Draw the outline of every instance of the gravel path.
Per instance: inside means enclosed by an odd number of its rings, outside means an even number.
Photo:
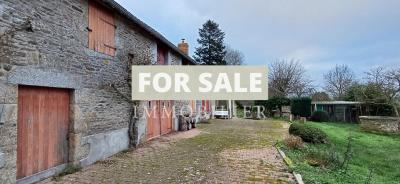
[[[79,172],[56,179],[50,178],[41,183],[109,183],[295,183],[293,175],[289,172],[273,145],[278,140],[282,139],[287,133],[287,124],[281,121],[265,120],[249,120],[237,119],[235,120],[213,120],[208,124],[202,124],[196,129],[186,132],[174,133],[151,141],[137,149],[118,154],[84,169]]]

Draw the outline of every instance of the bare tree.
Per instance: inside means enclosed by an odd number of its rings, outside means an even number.
[[[397,99],[400,95],[400,68],[391,70],[383,67],[378,67],[370,70],[371,71],[366,72],[366,79],[368,84],[376,86],[382,94],[385,99],[386,102],[393,106],[396,116],[399,116],[397,105],[398,102]]]
[[[312,80],[305,78],[304,78],[298,82],[299,83],[294,84],[293,88],[293,92],[291,93],[297,97],[308,97],[312,96],[313,93],[314,95],[315,89],[312,85],[311,86]]]
[[[291,96],[289,95],[303,96],[308,93],[312,88],[311,84],[311,80],[307,79],[305,74],[306,72],[304,68],[299,61],[295,60],[289,60],[281,59],[283,60],[278,60],[274,62],[270,65],[269,78],[269,86],[274,92],[274,96],[284,97]]]
[[[238,50],[233,49],[228,46],[226,46],[226,50],[225,59],[227,65],[242,65],[244,62],[244,57],[243,53]]]
[[[337,100],[343,100],[346,92],[354,82],[354,74],[352,70],[346,65],[336,65],[335,67],[326,74],[324,75],[325,85],[325,90],[329,93]]]
[[[365,79],[366,79],[368,83],[372,83],[380,85],[384,85],[386,79],[385,78],[386,69],[383,67],[377,67],[375,68],[368,70],[370,71],[365,72],[366,76]]]
[[[376,85],[382,92],[387,99],[388,101],[392,101],[400,92],[400,69],[389,70],[386,68],[382,67],[378,67],[370,70],[371,71],[366,72],[366,77],[367,83]]]
[[[397,94],[394,94],[394,98],[395,96],[399,96],[400,90],[400,68],[396,68],[398,69],[394,69],[390,71],[389,72],[387,75],[389,80],[393,82],[390,83],[392,83],[394,87],[394,92]]]
[[[400,95],[400,66],[399,68],[392,70],[389,74],[389,80],[390,78],[393,82],[394,80],[394,84],[396,87],[396,94],[393,100],[393,104],[395,112],[397,117],[400,117],[399,110],[397,107],[399,107]]]
[[[329,101],[331,100],[328,94],[327,93],[322,91],[323,92],[315,92],[312,96],[312,100],[315,101]]]

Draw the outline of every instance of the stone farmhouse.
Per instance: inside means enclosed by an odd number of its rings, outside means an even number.
[[[209,101],[144,101],[136,102],[130,101],[130,73],[131,65],[192,65],[196,63],[188,55],[188,45],[184,42],[179,44],[180,49],[170,42],[159,33],[138,19],[113,0],[66,0],[56,1],[36,0],[1,0],[0,5],[0,152],[0,183],[32,183],[61,172],[68,164],[85,166],[156,137],[178,130],[178,119],[173,116],[165,118],[158,113],[149,117],[141,116],[144,112],[139,110],[138,118],[133,117],[132,113],[135,105],[153,110],[155,106],[164,106],[170,109],[174,106],[191,105],[197,109],[206,107],[210,111]]]

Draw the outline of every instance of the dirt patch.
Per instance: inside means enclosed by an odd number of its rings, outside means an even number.
[[[143,155],[147,153],[155,151],[159,151],[167,149],[174,143],[175,143],[183,139],[187,139],[192,138],[200,134],[202,130],[196,129],[191,129],[191,130],[183,132],[176,132],[162,136],[145,143],[134,150],[133,149],[132,154],[137,155]]]
[[[202,134],[202,131],[198,129],[191,129],[191,130],[183,132],[178,132],[170,134],[164,137],[161,138],[163,139],[167,139],[172,141],[176,141],[182,139],[186,139],[194,137],[200,134],[201,132]]]

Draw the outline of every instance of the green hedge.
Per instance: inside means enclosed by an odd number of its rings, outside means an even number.
[[[321,130],[317,128],[309,126],[310,125],[299,123],[293,123],[289,128],[289,133],[300,137],[304,140],[302,141],[313,143],[326,143],[327,141],[327,135]]]
[[[366,106],[368,110],[366,113],[368,114],[366,115],[377,116],[391,116],[395,115],[394,112],[393,106],[388,104],[381,104],[367,103],[363,105]]]
[[[311,98],[307,97],[304,97],[300,98],[295,98],[291,99],[291,113],[296,116],[305,117],[310,117],[311,115]]]
[[[273,97],[268,100],[261,100],[255,101],[255,105],[257,105],[264,106],[267,112],[270,116],[272,115],[272,111],[278,108],[280,111],[283,105],[284,106],[289,106],[291,102],[290,103],[290,99],[282,97]]]
[[[314,111],[311,116],[311,120],[317,122],[328,122],[329,120],[329,115],[326,111],[322,111],[319,110],[315,111]]]

